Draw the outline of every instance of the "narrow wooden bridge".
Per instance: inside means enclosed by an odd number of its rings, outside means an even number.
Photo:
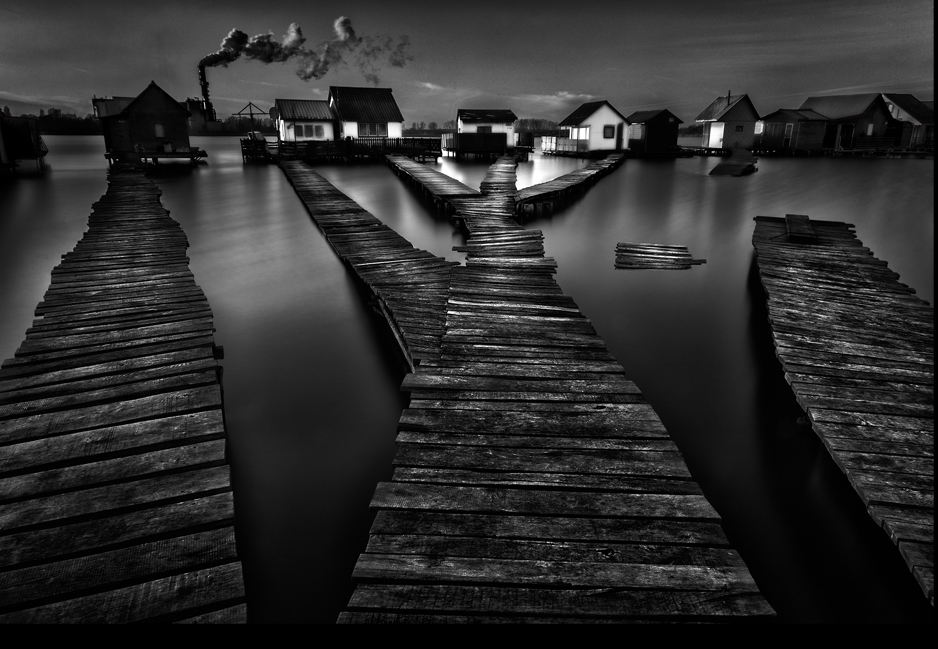
[[[439,342],[443,329],[443,307],[448,295],[451,268],[456,264],[423,250],[415,249],[409,242],[334,187],[305,162],[283,161],[281,167],[310,214],[339,255],[374,293],[378,307],[390,325],[412,370],[424,359],[439,358]]]
[[[432,168],[401,155],[388,155],[387,159],[393,171],[419,193],[424,200],[432,205],[437,212],[452,214],[452,209],[451,199],[463,197],[480,197],[480,192],[469,187],[457,180]]]
[[[584,193],[593,184],[614,170],[624,162],[625,158],[623,153],[613,153],[582,168],[578,169],[546,182],[531,186],[516,192],[514,196],[515,210],[519,215],[538,214],[545,210],[551,212],[568,203]]]
[[[422,360],[401,386],[411,393],[410,407],[401,415],[393,479],[378,485],[371,505],[378,510],[367,548],[352,574],[358,584],[339,622],[721,622],[771,619],[774,613],[757,588],[745,564],[726,539],[718,515],[704,497],[661,422],[570,297],[565,296],[553,277],[556,262],[544,256],[541,232],[523,230],[515,221],[514,159],[502,159],[492,167],[479,195],[447,198],[470,232],[466,265],[452,268],[438,357]]]
[[[211,309],[188,267],[186,235],[159,202],[160,190],[140,173],[115,170],[109,172],[109,190],[94,207],[85,236],[52,272],[52,282],[20,347],[0,368],[0,622],[244,622],[246,614],[241,565],[235,548],[233,500],[226,457],[222,393]]]
[[[768,311],[777,353],[796,397],[810,419],[811,425],[866,506],[870,515],[893,540],[928,599],[934,603],[934,309],[922,300],[859,241],[848,223],[811,220],[801,215],[789,215],[784,218],[757,217],[753,240],[761,279],[768,297]]]

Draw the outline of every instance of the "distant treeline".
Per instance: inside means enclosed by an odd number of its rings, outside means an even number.
[[[703,124],[690,124],[683,126],[679,127],[678,131],[679,135],[684,136],[701,136],[703,133]]]
[[[38,120],[38,126],[40,134],[89,134],[93,135],[103,133],[98,119],[90,114],[80,117],[73,113],[66,113],[61,109],[51,107],[47,113],[44,109],[40,109],[39,114],[22,114],[18,116],[32,118]],[[4,116],[12,117],[9,106],[4,106],[3,111]]]

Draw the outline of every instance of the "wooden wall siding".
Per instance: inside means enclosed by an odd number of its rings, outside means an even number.
[[[757,217],[753,238],[761,280],[768,297],[768,311],[777,353],[795,395],[811,421],[812,426],[867,507],[868,512],[892,539],[927,597],[934,605],[934,309],[922,300],[858,240],[849,223],[810,220],[805,216],[789,215],[785,218]]]
[[[571,201],[583,193],[594,183],[617,168],[624,162],[625,156],[621,153],[613,153],[582,168],[578,169],[546,182],[530,186],[522,190],[514,192],[515,209],[519,214],[538,213],[541,209],[554,210]]]
[[[491,167],[478,196],[448,198],[468,229],[467,264],[453,268],[439,358],[423,362],[402,383],[412,399],[400,419],[392,480],[378,484],[371,505],[378,510],[367,547],[354,568],[355,591],[338,622],[674,622],[768,620],[774,615],[738,554],[729,546],[717,515],[700,491],[657,415],[609,352],[589,322],[553,279],[556,263],[544,255],[542,232],[522,229],[515,221],[515,160],[505,156]]]
[[[0,368],[0,623],[165,621],[245,622],[245,595],[234,533],[234,508],[226,456],[222,393],[211,309],[188,267],[186,234],[159,203],[160,190],[139,172],[111,171],[107,193],[93,206],[87,233],[52,272],[52,281],[21,346]]]
[[[306,163],[297,161],[282,161],[280,165],[313,219],[339,255],[374,293],[378,307],[390,325],[411,368],[424,360],[439,358],[439,340],[443,330],[443,309],[448,295],[450,270],[455,263],[415,248],[406,240],[333,186]]]

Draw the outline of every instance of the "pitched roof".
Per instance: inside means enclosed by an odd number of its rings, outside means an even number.
[[[146,94],[156,92],[161,94],[168,100],[170,105],[189,115],[189,111],[184,102],[177,101],[153,81],[138,95],[132,98],[123,97],[101,98],[93,98],[93,104],[99,108],[99,117],[114,117],[120,115],[126,115],[137,101]],[[104,116],[100,112],[102,108],[107,112]]]
[[[336,116],[330,107],[327,100],[278,99],[277,99],[275,99],[275,103],[279,117],[284,120],[335,120]]]
[[[731,95],[718,97],[701,113],[695,119],[695,121],[718,121],[732,109],[745,100],[745,101],[752,105],[746,93],[741,95]]]
[[[906,113],[923,125],[934,124],[934,110],[910,94],[898,93],[883,94],[885,98],[896,105]]]
[[[639,124],[648,122],[656,117],[660,116],[664,113],[666,113],[675,119],[679,124],[683,122],[667,109],[658,109],[660,110],[638,111],[633,113],[625,119],[631,124]]]
[[[759,118],[762,120],[767,120],[776,116],[795,121],[826,121],[828,118],[812,110],[788,109],[779,109],[775,111]]]
[[[842,95],[815,97],[809,97],[798,110],[810,109],[830,119],[839,119],[861,115],[867,111],[872,103],[879,97],[879,93],[863,93],[865,94]]]
[[[333,108],[338,118],[343,121],[372,123],[391,122],[403,122],[404,119],[394,99],[390,88],[374,88],[342,87],[330,86],[330,100],[334,100]]]
[[[614,111],[621,119],[625,120],[625,117],[606,100],[588,102],[583,104],[575,110],[567,117],[559,123],[559,126],[575,126],[581,123],[604,105],[608,105],[610,109]]]
[[[511,109],[457,109],[457,120],[461,120],[465,123],[483,122],[490,123],[512,123],[518,119]]]

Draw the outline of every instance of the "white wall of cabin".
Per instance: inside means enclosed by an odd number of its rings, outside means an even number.
[[[281,141],[286,141],[290,142],[297,141],[330,141],[335,139],[334,128],[333,123],[329,121],[314,121],[288,120],[278,119],[278,134]],[[295,134],[295,125],[315,125],[323,125],[324,135],[322,138],[301,136],[298,139]]]
[[[626,122],[608,106],[604,104],[591,115],[580,123],[579,127],[590,126],[588,150],[616,150],[616,134],[618,130],[618,124]],[[612,138],[603,138],[603,127],[607,125],[614,126]],[[628,144],[625,134],[625,127],[624,127],[622,147],[626,148]]]

